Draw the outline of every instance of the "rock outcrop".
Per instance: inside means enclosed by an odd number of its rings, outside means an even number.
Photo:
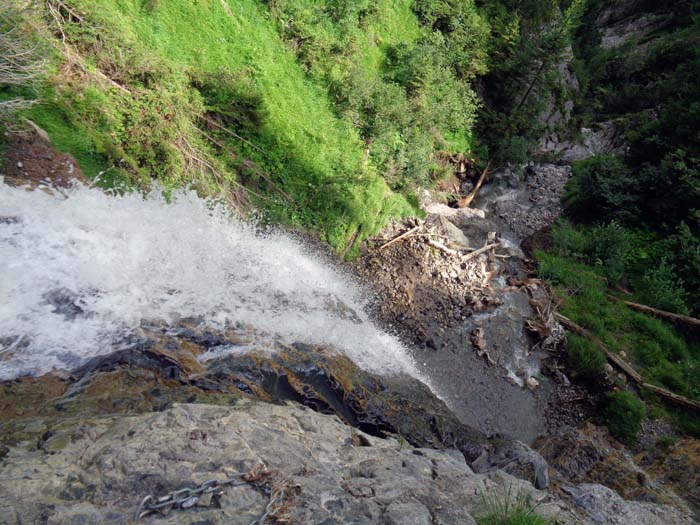
[[[406,376],[381,377],[362,370],[344,355],[323,347],[301,344],[288,345],[268,341],[252,329],[237,328],[225,331],[215,331],[199,325],[196,320],[183,320],[176,324],[153,323],[142,327],[128,339],[129,347],[96,357],[70,373],[48,374],[38,378],[26,377],[0,384],[0,413],[1,443],[10,444],[16,442],[13,423],[32,417],[58,418],[115,414],[129,414],[163,410],[175,403],[196,402],[227,405],[239,399],[255,399],[271,402],[294,401],[326,414],[334,414],[347,424],[377,436],[399,434],[414,446],[453,447],[461,451],[470,463],[491,449],[487,437],[460,422],[426,385],[414,378]]]
[[[529,498],[541,514],[568,523],[655,523],[678,524],[691,522],[675,508],[625,502],[607,488],[591,485],[569,488],[574,503],[537,490],[528,483],[498,471],[486,474],[475,474],[458,451],[413,448],[394,438],[380,439],[349,427],[334,416],[321,414],[297,405],[282,406],[241,400],[230,407],[182,403],[160,412],[131,416],[105,416],[67,418],[59,422],[38,418],[18,422],[15,428],[27,438],[4,451],[0,471],[0,513],[4,523],[82,524],[87,523],[123,524],[135,519],[139,503],[149,494],[157,498],[177,490],[196,487],[209,480],[224,480],[236,472],[252,472],[240,485],[223,486],[219,491],[190,499],[184,508],[150,513],[140,518],[146,523],[222,523],[247,525],[267,512],[279,523],[330,524],[358,523],[435,525],[471,524],[484,509],[483,495]]]

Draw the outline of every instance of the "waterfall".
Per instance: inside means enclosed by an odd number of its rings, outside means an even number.
[[[0,327],[0,380],[29,374],[38,375],[57,369],[69,370],[96,355],[105,354],[143,322],[154,320],[171,323],[180,318],[195,317],[217,329],[243,322],[274,339],[332,345],[366,370],[383,374],[406,373],[419,376],[409,354],[396,337],[376,327],[364,312],[366,293],[360,286],[312,253],[302,243],[280,232],[260,234],[252,225],[233,216],[225,207],[197,196],[193,190],[176,190],[166,199],[160,189],[144,195],[134,192],[116,196],[81,184],[60,192],[15,188],[0,182]]]

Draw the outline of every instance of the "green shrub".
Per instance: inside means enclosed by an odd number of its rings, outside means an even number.
[[[683,283],[672,266],[666,258],[662,258],[658,265],[646,269],[643,274],[633,282],[635,292],[642,303],[661,309],[681,314],[688,314],[689,310],[686,304],[686,294]]]
[[[638,342],[635,349],[635,356],[639,361],[642,364],[647,367],[652,367],[658,364],[665,356],[663,351],[658,341],[648,339],[641,337]]]
[[[669,248],[669,252],[673,254],[673,263],[676,269],[678,277],[682,280],[687,296],[687,303],[692,312],[700,312],[700,234],[693,232],[688,224],[682,222],[677,228],[675,233],[670,239]]]
[[[586,378],[591,379],[596,379],[602,374],[606,360],[606,355],[587,339],[574,334],[570,334],[567,339],[566,350],[569,364],[577,373]]]
[[[644,403],[632,393],[624,391],[619,391],[608,394],[608,403],[604,413],[604,417],[606,424],[613,435],[622,441],[629,444],[634,442],[641,427],[641,423],[646,415],[646,409]]]
[[[620,157],[610,156],[597,156],[573,164],[573,176],[566,186],[562,200],[567,214],[580,221],[587,222],[607,222],[612,219],[629,220],[635,219],[639,215],[637,198],[635,190],[638,180]]]
[[[418,14],[422,22],[432,29],[444,35],[444,54],[449,58],[450,64],[460,78],[472,78],[487,71],[487,51],[489,32],[488,24],[478,11],[473,0],[416,0],[414,8]]]
[[[479,102],[470,84],[471,68],[480,69],[480,58],[487,49],[485,24],[471,2],[448,2],[420,3],[416,7],[421,19],[413,11],[413,2],[406,0],[382,0],[376,3],[340,1],[329,3],[310,2],[306,0],[276,0],[270,3],[280,33],[310,76],[328,90],[336,115],[350,121],[366,146],[366,154],[393,190],[405,192],[413,191],[418,187],[431,185],[442,171],[435,160],[438,152],[470,154],[472,147],[472,131]],[[457,26],[444,25],[437,20],[455,20],[460,17]],[[458,55],[451,51],[456,44],[464,48]]]
[[[543,517],[537,514],[538,502],[534,502],[527,494],[519,493],[513,493],[512,485],[501,493],[482,494],[482,513],[475,518],[480,525],[548,525],[553,523],[552,520]]]
[[[688,359],[693,353],[689,351],[688,344],[673,327],[660,319],[637,312],[629,311],[629,327],[635,331],[638,336],[650,340],[656,341],[663,348],[665,356],[674,361],[678,361]]]
[[[571,222],[561,219],[552,226],[552,248],[555,253],[561,256],[584,262],[588,256],[589,240],[584,229],[575,227]]]
[[[594,227],[589,233],[588,262],[601,266],[602,273],[613,284],[619,283],[627,273],[630,263],[636,256],[636,238],[633,232],[623,227],[617,221],[613,221],[608,224]]]

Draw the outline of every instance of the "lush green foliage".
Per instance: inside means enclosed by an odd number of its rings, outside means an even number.
[[[616,220],[619,235],[638,241],[626,244],[625,274],[615,277],[616,284],[623,276],[640,297],[652,305],[680,312],[700,313],[700,102],[697,97],[697,80],[700,76],[700,21],[697,3],[688,1],[648,3],[630,6],[638,17],[640,9],[665,21],[658,31],[613,49],[602,49],[593,24],[604,5],[602,1],[591,1],[584,17],[585,22],[576,38],[577,72],[582,83],[581,122],[617,118],[629,148],[622,157],[598,157],[577,164],[564,200],[568,213],[579,222],[606,224]]]
[[[583,377],[589,379],[597,379],[602,375],[604,366],[607,360],[604,354],[597,346],[587,339],[573,334],[568,336],[566,350],[567,352],[569,365]]]
[[[613,435],[622,441],[630,444],[634,442],[641,427],[641,423],[646,415],[646,410],[644,404],[634,394],[624,391],[611,392],[608,396],[608,403],[604,415],[607,425]]]
[[[584,229],[581,234],[588,239],[578,258],[590,263],[600,262],[606,269],[612,284],[629,284],[642,301],[653,306],[680,313],[700,312],[700,240],[697,227],[689,225],[697,211],[686,206],[687,222],[683,219],[672,228],[659,222],[646,220],[651,214],[641,211],[649,205],[636,189],[649,182],[639,176],[643,171],[635,171],[619,157],[595,157],[574,165],[574,176],[567,186],[563,202],[570,217],[598,225]],[[659,191],[655,200],[661,204],[675,201],[680,210],[681,204],[671,193]]]
[[[689,309],[686,303],[687,294],[683,283],[675,273],[669,261],[672,255],[673,238],[662,240],[648,232],[626,228],[616,221],[603,225],[574,227],[570,222],[562,221],[553,230],[555,253],[592,266],[612,287],[631,288],[639,302],[678,313],[687,314]]]
[[[405,0],[385,0],[374,2],[341,1],[322,3],[305,0],[276,0],[269,5],[281,33],[305,70],[319,84],[328,90],[336,113],[350,121],[364,142],[369,157],[384,175],[393,189],[403,190],[430,183],[441,171],[435,152],[470,154],[477,99],[468,82],[477,73],[483,71],[488,27],[470,2],[413,2]]]
[[[513,493],[512,485],[502,493],[482,494],[482,502],[483,510],[481,515],[477,516],[477,522],[481,525],[549,525],[552,521],[537,514],[538,503],[532,501],[528,495],[520,493]]]
[[[337,0],[322,3],[303,0],[237,1],[75,0],[47,3],[27,13],[22,23],[55,47],[51,73],[38,92],[41,103],[24,114],[46,129],[58,147],[75,155],[89,176],[100,174],[103,182],[147,187],[154,178],[166,187],[191,184],[205,194],[223,196],[237,204],[251,198],[273,218],[319,229],[333,245],[340,249],[377,231],[388,216],[412,213],[412,207],[392,190],[411,196],[417,187],[429,184],[444,172],[447,155],[471,154],[478,101],[470,83],[485,71],[489,26],[471,1],[381,0],[377,2]],[[0,86],[2,100],[12,94],[8,86]]]
[[[567,186],[563,201],[567,215],[578,223],[576,227],[565,221],[553,229],[553,252],[542,256],[542,273],[552,280],[563,299],[562,312],[603,340],[613,351],[624,352],[647,381],[695,399],[700,398],[700,350],[692,334],[681,333],[659,320],[632,311],[605,297],[621,288],[633,294],[624,298],[674,312],[697,315],[700,311],[700,111],[697,99],[697,79],[700,74],[700,27],[696,2],[632,2],[616,6],[618,19],[645,14],[663,21],[657,30],[612,49],[603,49],[594,23],[609,4],[600,0],[590,0],[575,40],[576,71],[581,87],[577,106],[580,125],[614,118],[628,147],[624,155],[595,157],[573,165],[574,176]],[[645,410],[638,400],[630,393],[615,393],[605,414],[611,430],[623,440],[632,441]],[[700,417],[666,405],[661,411],[671,415],[683,430],[700,433]],[[573,365],[585,373],[593,349],[573,338],[568,345]],[[652,393],[641,393],[648,403],[659,403]]]
[[[589,230],[577,229],[565,222],[554,227],[552,253],[539,255],[541,275],[552,282],[561,301],[561,312],[589,330],[613,350],[626,353],[647,380],[693,398],[700,398],[700,377],[696,377],[700,364],[700,349],[696,344],[689,342],[671,326],[664,322],[632,310],[620,303],[609,299],[609,284],[628,264],[637,264],[641,267],[654,268],[648,261],[644,262],[644,238],[630,236],[628,231],[614,224]],[[640,299],[667,297],[670,302],[676,297],[674,283],[665,279],[663,265],[655,270],[644,273],[648,282],[639,285],[648,295]],[[574,364],[580,363],[580,372],[590,375],[589,363],[595,363],[590,347],[574,336],[572,356]]]
[[[635,283],[635,290],[642,290],[636,297],[623,298],[650,303],[660,303],[672,308],[680,294],[678,284],[669,277],[663,263],[655,264],[655,255],[648,253],[644,235],[636,235],[614,223],[609,225],[590,228],[577,228],[563,221],[553,229],[553,245],[549,254],[539,252],[540,274],[553,285],[560,312],[588,330],[605,343],[612,351],[626,354],[627,358],[648,382],[662,386],[687,397],[700,399],[700,346],[668,323],[632,310],[624,305],[608,298],[617,291],[609,285],[626,281],[618,281],[619,275],[641,275],[641,282]],[[567,348],[569,364],[583,378],[596,380],[605,362],[599,350],[590,341],[569,334]],[[672,415],[683,428],[694,433],[700,432],[699,417],[671,409]],[[647,399],[653,403],[658,402],[651,394]]]

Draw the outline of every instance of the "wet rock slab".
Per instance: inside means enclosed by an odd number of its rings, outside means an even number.
[[[178,325],[152,324],[129,338],[131,347],[93,358],[69,374],[51,374],[37,378],[28,377],[0,383],[0,444],[11,445],[24,438],[22,432],[15,430],[22,420],[38,417],[60,419],[111,414],[130,414],[164,410],[176,403],[203,403],[229,405],[241,399],[255,399],[277,403],[292,401],[305,405],[321,413],[336,415],[347,424],[376,436],[400,435],[412,445],[437,448],[454,447],[461,451],[469,463],[488,453],[491,447],[486,436],[460,422],[422,382],[407,376],[380,377],[362,370],[345,356],[330,349],[301,343],[290,345],[255,339],[260,335],[249,329],[215,331],[198,326],[196,322],[183,321]]]

